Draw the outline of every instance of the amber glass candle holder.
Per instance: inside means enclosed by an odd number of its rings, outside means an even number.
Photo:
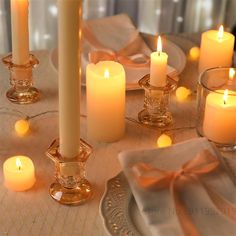
[[[10,101],[17,104],[28,104],[33,103],[39,100],[39,91],[34,87],[32,87],[33,83],[33,75],[32,71],[39,63],[38,59],[33,55],[31,53],[30,58],[30,59],[28,63],[24,65],[17,65],[12,62],[12,55],[8,55],[8,56],[2,59],[3,63],[7,66],[10,72],[10,84],[12,87],[7,91],[6,95],[9,100]]]
[[[92,152],[92,147],[81,139],[80,142],[80,152],[78,156],[74,158],[65,158],[60,155],[59,148],[59,141],[57,138],[51,145],[48,149],[46,155],[54,162],[55,166],[55,182],[51,184],[49,191],[50,194],[53,199],[62,204],[69,205],[78,205],[82,204],[86,202],[91,198],[92,194],[92,188],[90,182],[86,178],[86,169],[85,165],[87,160]]]
[[[207,138],[211,141],[216,144],[216,146],[224,151],[236,150],[236,78],[235,74],[236,68],[219,68],[215,68],[209,69],[200,74],[198,89],[197,117],[196,129],[198,134]]]
[[[140,122],[148,126],[153,126],[163,128],[161,127],[165,127],[169,125],[173,122],[173,118],[171,113],[169,110],[169,106],[170,96],[171,92],[175,90],[177,86],[176,82],[169,77],[167,77],[167,83],[165,87],[157,87],[150,85],[150,75],[146,75],[140,80],[139,81],[139,85],[143,88],[145,92],[144,101],[144,109],[138,114],[138,118]]]

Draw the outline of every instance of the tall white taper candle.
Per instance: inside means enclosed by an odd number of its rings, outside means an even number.
[[[71,158],[75,157],[79,154],[80,136],[80,65],[80,57],[81,31],[82,4],[82,0],[58,0],[59,20],[59,60],[59,119],[60,141],[60,154],[66,158]]]
[[[11,0],[11,19],[12,41],[12,57],[13,63],[19,65],[23,65],[29,62],[29,40],[28,19],[28,8],[29,4],[28,0]]]

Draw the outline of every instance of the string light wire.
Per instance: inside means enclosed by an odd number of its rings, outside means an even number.
[[[16,113],[22,116],[26,120],[28,121],[33,119],[37,117],[43,116],[49,114],[54,114],[58,113],[58,110],[52,110],[46,111],[33,115],[30,116],[20,111],[15,109],[11,109],[4,107],[0,107],[0,113],[7,114],[12,114]],[[126,120],[139,126],[157,131],[157,128],[155,127],[145,125],[139,121],[131,117],[125,117]],[[162,132],[176,131],[188,129],[194,129],[197,127],[193,126],[187,126],[183,127],[179,127],[167,129],[160,129],[161,132],[164,133]],[[86,119],[88,115],[82,114],[79,116]]]

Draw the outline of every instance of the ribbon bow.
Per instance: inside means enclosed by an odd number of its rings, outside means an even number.
[[[217,209],[224,215],[236,223],[236,206],[231,203],[218,193],[211,187],[198,178],[200,176],[211,172],[217,169],[220,163],[218,159],[214,156],[207,150],[205,150],[200,153],[194,158],[182,165],[181,169],[176,171],[171,171],[159,169],[145,163],[139,163],[133,166],[132,169],[137,182],[142,187],[151,190],[159,190],[165,188],[169,188],[171,194],[174,201],[177,216],[183,232],[187,236],[201,236],[193,223],[189,214],[184,204],[180,198],[178,194],[179,190],[178,186],[180,186],[182,181],[190,180],[194,180],[199,182],[204,188]],[[225,209],[230,209],[226,211]]]
[[[132,53],[138,50],[142,42],[137,31],[134,37],[134,39],[123,48],[118,51],[114,51],[110,49],[109,49],[100,42],[97,39],[93,33],[86,24],[85,24],[83,28],[83,34],[84,38],[88,41],[94,50],[92,50],[89,54],[89,61],[95,64],[100,61],[110,60],[119,62],[123,65],[137,68],[146,67],[148,68],[150,65],[150,57],[142,53],[134,54]]]
[[[130,56],[124,56],[120,54],[118,53],[120,52],[115,52],[111,50],[107,50],[103,49],[104,50],[91,51],[89,54],[89,61],[95,64],[99,62],[100,61],[115,61],[120,63],[125,66],[133,67],[138,68],[145,67],[149,67],[150,63],[150,58],[147,56],[143,54],[137,54]]]

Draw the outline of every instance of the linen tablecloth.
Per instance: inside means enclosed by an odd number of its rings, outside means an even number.
[[[54,113],[35,118],[30,121],[30,133],[23,137],[18,137],[14,131],[14,124],[17,119],[24,118],[13,114],[4,114],[0,112],[0,164],[1,168],[0,175],[0,235],[35,235],[61,235],[101,236],[106,235],[99,212],[99,202],[104,191],[106,181],[118,173],[121,169],[116,155],[121,151],[138,147],[141,148],[148,148],[155,147],[157,138],[160,134],[160,131],[138,126],[127,121],[126,136],[118,142],[110,144],[100,144],[88,139],[86,135],[86,119],[81,117],[81,136],[91,144],[94,148],[94,152],[87,164],[88,178],[94,186],[94,193],[93,200],[85,205],[74,207],[62,206],[51,199],[48,193],[48,189],[54,178],[54,165],[45,155],[45,151],[54,138],[58,138],[58,114]],[[38,51],[34,53],[40,61],[40,66],[34,70],[34,79],[35,85],[41,92],[41,100],[37,103],[30,105],[15,105],[11,103],[6,99],[5,94],[9,86],[9,76],[8,71],[1,62],[0,67],[0,108],[16,109],[28,115],[34,115],[44,111],[57,110],[58,106],[58,96],[57,87],[58,85],[57,74],[50,63],[50,51]],[[3,184],[2,165],[8,157],[19,154],[26,155],[33,159],[36,169],[36,173],[37,181],[34,187],[30,190],[26,192],[18,193],[13,192],[5,188]],[[195,108],[197,77],[197,62],[188,59],[186,68],[181,75],[180,84],[192,89],[193,94],[186,102],[178,103],[173,95],[170,108],[173,114],[175,122],[171,128],[182,127],[193,127],[195,124],[196,113]],[[143,105],[143,90],[137,91],[127,92],[127,97],[126,116],[136,118]],[[197,136],[195,129],[182,129],[177,131],[170,131],[172,138],[175,143],[192,138]],[[182,48],[187,55],[190,48],[196,45],[196,43],[183,36],[176,36],[172,35],[167,38],[174,42]],[[81,113],[86,114],[85,101],[85,90],[83,87],[82,92],[82,104]],[[228,158],[230,161],[235,155],[235,153],[231,153]],[[234,165],[234,160],[230,162]]]

